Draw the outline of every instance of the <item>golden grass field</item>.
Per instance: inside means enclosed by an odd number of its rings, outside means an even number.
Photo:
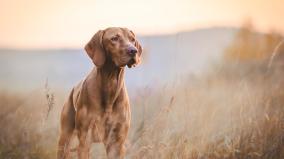
[[[207,72],[195,76],[191,75],[179,77],[173,82],[158,88],[145,87],[138,90],[136,96],[131,97],[132,123],[127,143],[127,158],[134,159],[260,159],[284,159],[284,65],[281,59],[268,67],[269,60],[246,60],[234,62],[225,60],[213,64]],[[0,116],[0,159],[55,159],[56,145],[58,135],[59,117],[64,100],[68,93],[61,90],[54,90],[44,87],[25,94],[17,94],[7,91],[1,91],[0,98],[1,111]],[[102,144],[92,146],[92,157],[100,159],[107,158]],[[74,148],[77,140],[74,140]],[[77,153],[73,152],[72,157]]]
[[[206,75],[180,78],[176,82],[155,90],[148,88],[141,89],[136,97],[132,99],[132,124],[127,145],[128,149],[127,158],[163,158],[167,159],[178,158],[208,158],[212,159],[223,158],[264,158],[279,159],[284,157],[284,88],[283,67],[273,68],[270,72],[264,67],[262,62],[249,65],[242,64],[242,69],[235,70],[238,64],[224,64],[215,65]],[[1,107],[0,122],[1,126],[0,145],[0,158],[6,159],[29,158],[51,159],[55,158],[56,144],[58,132],[59,114],[66,94],[58,92],[51,93],[44,89],[25,94],[12,94],[3,91],[0,96]],[[102,145],[96,145],[92,150],[92,155],[98,158],[105,158],[105,153]],[[47,118],[48,105],[47,94],[54,96],[54,104],[50,103],[51,110]]]

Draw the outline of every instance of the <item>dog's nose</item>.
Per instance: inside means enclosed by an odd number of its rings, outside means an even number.
[[[133,56],[137,53],[137,49],[134,47],[132,46],[127,49],[127,53],[132,56]]]

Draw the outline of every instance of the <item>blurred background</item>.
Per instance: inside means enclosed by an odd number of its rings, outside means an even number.
[[[284,30],[284,2],[280,0],[246,0],[175,0],[122,0],[118,1],[102,0],[69,1],[17,0],[0,0],[0,7],[0,154],[0,158],[55,158],[60,112],[64,101],[72,87],[85,77],[94,66],[83,49],[85,45],[97,30],[113,26],[127,27],[135,32],[144,49],[142,65],[126,71],[126,81],[132,107],[132,124],[129,136],[127,158],[274,158],[284,158],[284,42],[283,38]],[[104,146],[98,144],[93,146],[92,155],[97,158],[105,158]],[[73,145],[76,147],[76,138]]]

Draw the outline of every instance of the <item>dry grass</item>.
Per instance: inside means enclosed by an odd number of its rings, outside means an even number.
[[[132,105],[132,125],[129,136],[127,158],[140,159],[189,159],[250,158],[280,159],[284,157],[284,69],[280,67],[271,68],[268,73],[264,63],[247,64],[240,63],[236,64],[224,64],[213,67],[206,75],[184,77],[170,84],[160,88],[146,88],[139,90],[136,96],[131,99]],[[65,93],[53,93],[56,99],[56,103],[52,103],[54,99],[46,101],[46,95],[44,90],[36,90],[27,95],[17,95],[4,92],[0,93],[0,104],[1,108],[0,119],[0,158],[7,159],[28,158],[51,159],[55,158],[56,143],[58,132],[58,120]],[[103,147],[92,149],[92,154],[98,158],[105,158]],[[46,120],[47,110],[50,114]],[[47,105],[53,104],[52,109]]]
[[[151,113],[156,104],[152,105],[157,100],[161,102],[169,102],[169,107],[165,104],[157,104],[164,108],[160,112],[145,118],[146,120],[141,121],[141,128],[136,133],[140,133],[139,137],[130,153],[131,158],[208,158],[212,159],[217,158],[284,158],[284,94],[283,90],[284,86],[283,79],[278,74],[284,72],[270,72],[266,75],[262,64],[258,64],[236,71],[233,69],[237,66],[226,64],[226,67],[224,67],[205,77],[198,77],[194,79],[186,79],[180,83],[175,85],[174,89],[165,89],[160,92],[164,96],[158,97],[152,94],[154,102],[144,101],[140,103],[149,109],[146,114]],[[167,95],[169,92],[173,97],[174,101],[173,103]]]

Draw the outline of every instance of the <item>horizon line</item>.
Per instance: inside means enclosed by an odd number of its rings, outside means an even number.
[[[10,52],[23,51],[21,52],[30,51],[42,51],[40,52],[47,51],[77,51],[84,50],[84,46],[80,47],[65,46],[59,47],[22,47],[4,46],[0,46],[0,53],[5,52]],[[139,35],[138,33],[137,37],[140,38],[159,37],[172,36],[180,34],[188,33],[193,32],[206,30],[213,29],[233,29],[238,30],[242,28],[242,26],[236,27],[238,26],[213,26],[211,27],[203,27],[192,29],[182,30],[175,32],[171,33],[167,33],[146,35]],[[263,34],[267,34],[270,32],[265,31],[261,31],[254,29],[253,32],[256,33]],[[280,32],[281,31],[276,31],[277,34],[279,34],[284,37],[284,33]]]

